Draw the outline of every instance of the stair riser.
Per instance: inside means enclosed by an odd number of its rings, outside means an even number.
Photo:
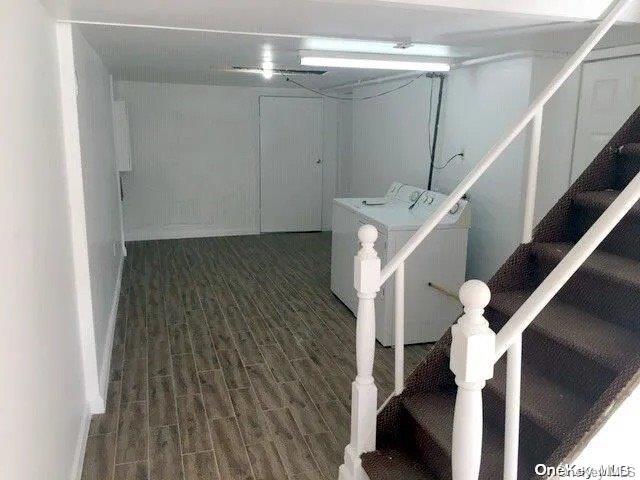
[[[640,323],[637,318],[637,313],[640,309],[640,288],[633,285],[627,284],[581,268],[574,274],[557,295],[558,298],[567,303],[577,306],[585,311],[601,318],[607,319],[629,329],[638,329]],[[541,258],[538,263],[536,279],[539,285],[557,264],[552,260]]]
[[[594,359],[574,350],[566,348],[540,332],[531,330],[524,336],[523,347],[538,368],[548,376],[569,389],[580,392],[583,397],[595,400],[602,392],[602,385],[601,381],[608,382],[614,377],[614,373]],[[557,367],[562,364],[562,368]]]
[[[526,448],[528,456],[541,462],[550,455],[560,442],[540,427],[522,412],[520,419],[520,440],[521,458]],[[483,411],[485,422],[491,422],[497,425],[504,426],[505,418],[505,399],[497,392],[489,388],[485,388],[483,392]]]
[[[609,380],[614,377],[614,373],[594,359],[569,348],[532,326],[526,330],[523,336],[523,354],[532,359],[534,364],[549,377],[570,389],[579,391],[583,396],[595,400],[602,393],[599,385],[592,379],[604,379]],[[489,307],[484,314],[490,321],[493,328],[500,328],[508,320],[507,316]],[[562,365],[563,369],[558,369],[558,365]]]
[[[432,473],[440,480],[452,480],[450,451],[443,449],[434,439],[431,435],[427,432],[407,413],[405,417],[405,430],[407,433],[407,439],[411,439],[411,443],[415,454],[419,460],[428,465]]]
[[[404,418],[407,413],[399,397],[394,397],[387,403],[385,415],[378,415],[377,420],[377,434],[376,445],[378,449],[388,449],[397,447],[406,450],[411,446],[406,443],[406,439],[399,429],[391,428],[392,426],[386,423],[389,418],[393,419],[393,427],[398,423],[402,424],[406,422]],[[395,419],[402,419],[397,421]]]
[[[640,260],[640,219],[627,215],[622,221],[605,239],[598,249],[637,260]],[[573,241],[579,240],[600,216],[601,212],[583,209],[579,209],[574,216],[576,228]]]
[[[617,168],[616,183],[615,188],[622,190],[640,171],[640,155],[631,156],[633,155],[624,156],[626,155],[620,155],[617,160],[616,164]]]

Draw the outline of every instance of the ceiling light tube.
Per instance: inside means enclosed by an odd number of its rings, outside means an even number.
[[[445,63],[417,61],[397,60],[389,60],[362,58],[352,58],[320,56],[303,56],[301,59],[301,65],[306,66],[325,67],[348,68],[370,69],[393,70],[416,71],[445,72],[450,70],[450,65]]]

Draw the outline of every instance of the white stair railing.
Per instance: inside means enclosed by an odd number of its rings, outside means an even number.
[[[522,242],[532,242],[536,188],[543,109],[547,102],[575,70],[634,0],[620,0],[612,3],[608,13],[578,50],[572,55],[546,88],[539,94],[516,124],[496,143],[398,252],[382,269],[373,245],[377,237],[377,230],[371,225],[362,226],[358,232],[361,248],[354,260],[354,283],[359,299],[356,334],[357,375],[352,385],[351,434],[350,442],[345,448],[344,464],[339,468],[339,480],[368,480],[360,459],[361,454],[375,449],[377,391],[372,374],[375,348],[375,297],[382,285],[395,273],[395,396],[404,390],[404,275],[405,261],[510,144],[533,121],[526,183]],[[451,369],[456,375],[458,390],[454,418],[452,457],[453,480],[478,480],[482,440],[482,389],[487,379],[491,378],[494,364],[508,351],[507,364],[505,427],[504,480],[517,480],[518,465],[522,333],[613,228],[640,198],[640,173],[626,188],[513,316],[497,335],[493,335],[481,313],[491,297],[487,286],[475,280],[465,283],[460,290],[460,299],[466,311],[452,329]]]

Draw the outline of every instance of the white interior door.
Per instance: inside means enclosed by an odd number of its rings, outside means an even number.
[[[260,97],[260,150],[261,172],[261,232],[312,231],[321,230],[322,196],[322,137],[321,133],[322,121],[322,106],[321,99],[311,98],[273,97]]]
[[[581,86],[571,178],[572,182],[581,174],[634,110],[640,105],[640,57],[636,56],[588,63],[584,64]]]

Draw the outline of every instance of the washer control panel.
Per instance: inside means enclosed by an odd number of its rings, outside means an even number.
[[[401,205],[406,203],[407,209],[412,205],[415,204],[414,208],[410,209],[411,214],[426,217],[447,199],[447,195],[439,192],[427,190],[420,187],[405,184],[401,182],[393,182],[390,186],[386,193],[385,198],[391,200],[398,201]],[[467,204],[467,200],[460,200],[450,209],[447,215],[443,218],[442,222],[452,224],[457,223],[465,213]]]

